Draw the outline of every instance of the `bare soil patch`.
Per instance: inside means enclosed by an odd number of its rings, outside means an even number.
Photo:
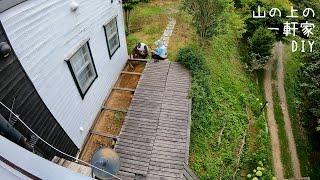
[[[119,136],[125,117],[125,113],[121,112],[106,110],[101,110],[98,116],[98,118],[94,125],[91,129],[96,132],[99,132],[115,136]],[[111,148],[113,143],[112,139],[102,136],[93,134],[89,134],[88,138],[84,147],[80,155],[80,159],[89,162],[91,158],[95,151],[101,147],[107,147]],[[127,91],[116,90],[112,90],[104,105],[105,107],[115,109],[121,109],[125,110],[129,108],[133,96],[133,92]],[[138,84],[141,75],[121,74],[119,77],[115,87],[122,88],[126,88],[135,89]],[[124,71],[142,73],[145,67],[145,63],[139,62],[130,62],[131,65],[127,64],[123,70]]]

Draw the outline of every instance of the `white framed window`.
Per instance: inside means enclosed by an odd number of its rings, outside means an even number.
[[[68,64],[68,66],[70,70],[77,87],[82,98],[84,98],[85,95],[95,80],[98,76],[93,60],[88,41],[84,42],[86,43],[80,45],[80,47],[70,58],[66,60]]]
[[[104,26],[105,33],[106,37],[110,59],[112,59],[111,58],[120,46],[120,43],[118,30],[117,21],[117,17],[115,17],[105,25]]]

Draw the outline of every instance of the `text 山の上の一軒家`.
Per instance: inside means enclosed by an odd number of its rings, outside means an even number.
[[[293,22],[285,21],[283,24],[283,29],[281,29],[283,34],[283,35],[287,36],[291,35],[296,37],[296,33],[300,28],[302,35],[308,38],[313,35],[313,34],[312,30],[315,28],[315,24],[311,22],[306,21],[301,23],[297,22]],[[292,48],[292,52],[300,51],[303,52],[310,51],[308,52],[313,52],[314,43],[316,43],[312,40],[302,40],[299,42],[295,40],[291,40]],[[252,17],[255,18],[265,18],[268,16],[267,15],[272,18],[275,17],[282,17],[282,13],[280,9],[278,8],[273,8],[267,13],[265,10],[261,11],[261,7],[259,5],[256,13],[254,10],[252,13]],[[313,9],[311,8],[305,8],[303,12],[302,11],[302,15],[304,18],[311,17],[315,18],[315,13]],[[287,15],[286,18],[290,18],[295,19],[299,18],[298,10],[291,6],[291,8],[290,15]],[[270,27],[267,29],[271,30],[280,31],[280,27]]]

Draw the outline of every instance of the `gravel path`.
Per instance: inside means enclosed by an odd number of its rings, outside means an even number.
[[[273,104],[272,87],[272,69],[274,61],[274,59],[271,59],[267,64],[265,68],[264,77],[264,84],[265,98],[268,103],[267,108],[266,106],[267,112],[267,116],[268,128],[270,133],[271,139],[272,152],[273,160],[273,168],[275,172],[275,175],[279,180],[284,179],[283,168],[282,161],[281,163],[281,158],[280,143],[278,135],[278,127],[275,119],[274,112]]]

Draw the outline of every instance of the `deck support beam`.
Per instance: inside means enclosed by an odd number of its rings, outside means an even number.
[[[104,106],[102,106],[102,109],[105,110],[113,111],[126,113],[129,111],[124,109],[111,108]]]
[[[136,92],[135,91],[135,89],[125,88],[114,87],[113,90],[124,91]]]
[[[123,71],[120,73],[124,74],[137,75],[141,76],[143,74],[141,73],[135,72]]]

